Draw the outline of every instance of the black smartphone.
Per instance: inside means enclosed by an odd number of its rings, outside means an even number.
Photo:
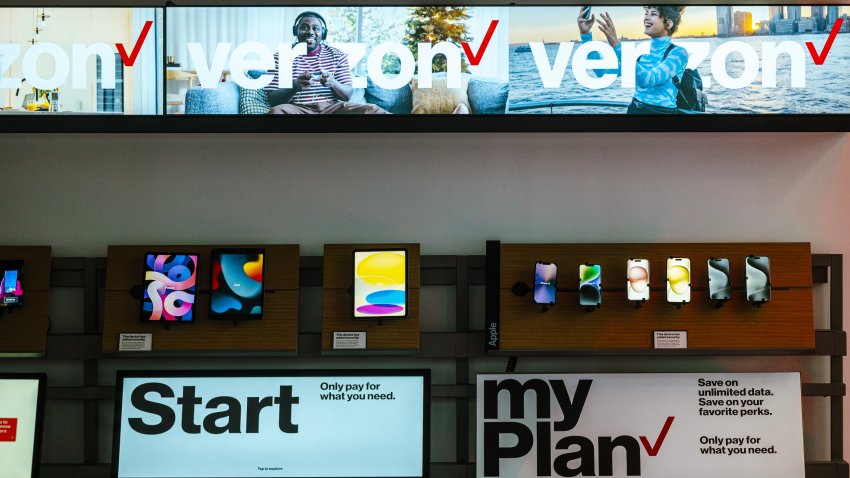
[[[555,304],[556,300],[557,280],[557,266],[555,263],[543,262],[537,262],[535,266],[534,295],[534,302],[538,304]]]
[[[591,13],[592,6],[586,6],[584,7],[583,8],[584,13],[583,18],[586,19],[590,19],[592,14]]]
[[[23,282],[23,261],[4,261],[0,262],[0,273],[2,273],[2,277],[0,277],[0,307],[22,307],[24,296]]]

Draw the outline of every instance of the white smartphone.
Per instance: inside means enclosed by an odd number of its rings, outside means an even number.
[[[762,303],[770,301],[771,295],[771,281],[770,262],[768,257],[764,256],[746,256],[746,282],[747,300],[752,303]]]
[[[730,264],[728,258],[711,258],[707,260],[709,295],[710,299],[715,300],[725,301],[730,299],[732,290],[730,276]]]
[[[666,262],[667,270],[667,301],[671,303],[686,303],[690,302],[691,290],[691,282],[690,278],[691,274],[690,260],[687,258],[679,258],[669,257]]]
[[[629,301],[647,301],[650,297],[650,269],[649,260],[645,259],[629,259],[627,262],[627,296]]]

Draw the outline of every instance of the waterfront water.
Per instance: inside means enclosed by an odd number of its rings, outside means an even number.
[[[838,34],[824,65],[815,66],[805,46],[805,41],[812,41],[820,53],[827,38],[826,34],[804,35],[782,35],[724,38],[684,39],[680,42],[709,42],[710,54],[698,69],[703,78],[711,78],[710,56],[722,42],[734,40],[749,44],[757,53],[761,62],[761,43],[768,42],[794,41],[802,45],[805,53],[806,88],[790,88],[790,59],[788,55],[779,55],[777,63],[777,86],[773,88],[762,88],[761,70],[752,85],[739,89],[728,89],[714,82],[704,90],[710,100],[706,112],[734,114],[760,113],[809,114],[831,113],[850,114],[850,42],[850,34]],[[620,77],[611,87],[600,90],[587,89],[576,82],[571,72],[572,58],[559,88],[547,89],[543,87],[531,52],[516,52],[517,45],[510,45],[510,103],[570,99],[614,100],[629,102],[634,92],[633,88],[625,89],[620,87]],[[621,108],[587,107],[556,108],[555,113],[574,114],[624,113]],[[730,76],[737,78],[743,70],[743,58],[737,53],[728,56],[726,68]],[[559,44],[547,44],[546,49],[551,65],[557,54]],[[549,114],[549,109],[521,111],[517,114]]]

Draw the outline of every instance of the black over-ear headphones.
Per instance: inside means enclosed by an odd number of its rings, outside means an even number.
[[[327,24],[324,18],[319,14],[315,12],[311,11],[306,11],[301,13],[297,16],[293,25],[292,30],[293,36],[298,37],[298,27],[301,20],[305,17],[309,17],[311,16],[316,18],[321,22],[322,28],[321,40],[325,42],[327,35]]]

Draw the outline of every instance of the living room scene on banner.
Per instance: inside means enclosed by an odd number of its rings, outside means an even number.
[[[163,39],[162,24],[163,8],[65,8],[0,8],[0,65],[0,114],[155,115],[163,113],[162,51]]]

